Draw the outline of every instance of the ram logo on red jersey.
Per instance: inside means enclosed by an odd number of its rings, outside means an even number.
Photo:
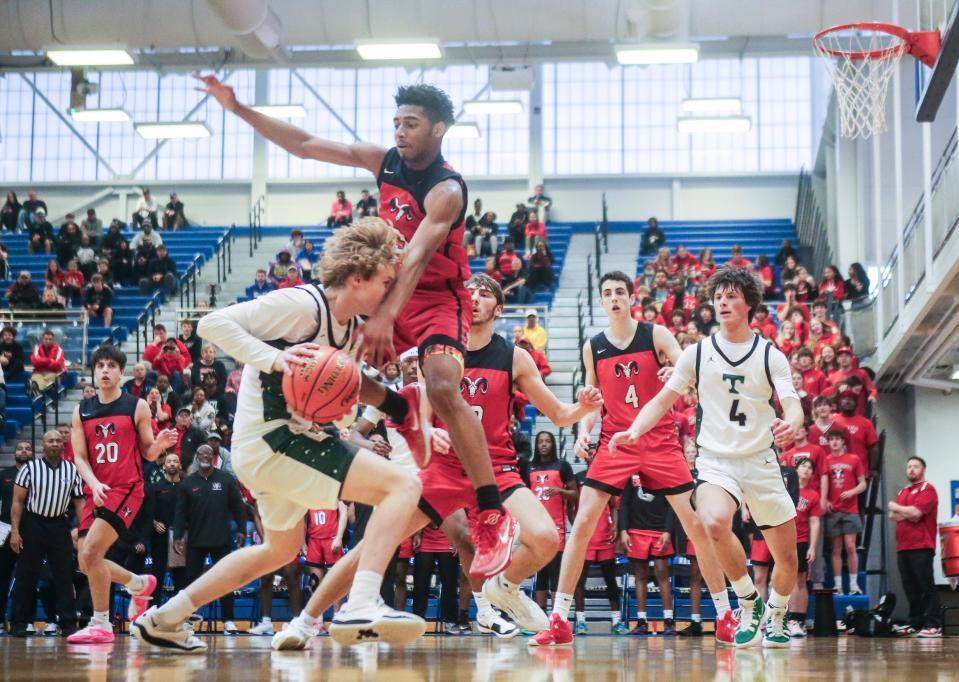
[[[549,475],[547,474],[536,474],[536,482],[539,483],[547,483],[549,480]]]
[[[614,374],[617,378],[625,376],[626,379],[630,379],[632,373],[640,371],[638,364],[635,360],[631,360],[627,363],[615,363]]]
[[[116,426],[111,422],[107,423],[100,423],[95,426],[95,435],[104,439],[116,434]]]
[[[397,198],[393,197],[390,201],[389,206],[390,212],[396,214],[396,219],[398,220],[405,217],[407,221],[413,221],[413,216],[410,204],[401,204]]]
[[[461,391],[466,390],[468,393],[470,399],[475,398],[478,391],[482,394],[487,394],[488,390],[488,380],[484,377],[480,377],[475,380],[469,377],[464,377],[461,381]]]

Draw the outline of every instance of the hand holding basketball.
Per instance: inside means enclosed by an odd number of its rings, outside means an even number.
[[[285,374],[291,374],[293,370],[294,366],[308,362],[312,358],[315,351],[321,348],[318,344],[312,343],[302,343],[290,347],[280,353],[274,362],[273,366],[273,370],[282,372]]]
[[[333,347],[314,346],[314,350],[302,349],[302,345],[285,350],[286,359],[292,366],[289,372],[284,372],[282,384],[283,393],[290,411],[301,418],[314,423],[328,423],[336,421],[351,411],[357,402],[360,383],[360,371],[349,355]],[[297,348],[293,356],[286,355]]]
[[[193,78],[202,82],[205,87],[197,87],[196,90],[213,97],[225,110],[233,112],[239,106],[233,88],[220,82],[219,79],[212,75],[205,76],[196,71],[191,73]]]

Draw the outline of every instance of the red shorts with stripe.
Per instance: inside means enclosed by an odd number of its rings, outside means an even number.
[[[461,285],[455,289],[452,284],[449,290],[426,290],[416,289],[396,320],[394,326],[394,347],[398,354],[417,346],[421,355],[431,346],[448,346],[458,349],[461,361],[466,347],[472,319],[472,307],[470,293]]]
[[[661,550],[657,549],[659,540],[663,532],[637,529],[629,529],[628,533],[631,543],[627,551],[627,555],[630,559],[643,560],[647,560],[653,558],[662,558],[671,557],[675,553],[671,542],[667,542],[665,546]]]
[[[498,465],[494,464],[493,469],[496,483],[502,499],[505,501],[513,492],[519,488],[527,487],[525,481],[522,479],[518,465]]]
[[[750,551],[750,561],[754,564],[764,566],[768,566],[772,564],[773,560],[766,541],[762,539],[753,539]]]
[[[309,540],[307,547],[305,562],[308,565],[323,568],[331,566],[337,562],[344,554],[342,547],[335,551],[331,548],[334,538],[318,538]]]
[[[144,499],[144,488],[142,480],[127,488],[113,488],[106,493],[106,502],[101,506],[96,508],[91,494],[87,491],[83,513],[78,529],[81,536],[86,534],[92,526],[95,518],[105,519],[120,537],[130,528],[142,507]]]
[[[683,453],[676,439],[651,441],[642,437],[636,444],[618,448],[615,457],[611,456],[607,447],[608,437],[603,437],[586,476],[585,485],[601,490],[615,496],[620,495],[626,483],[633,475],[638,474],[643,488],[646,492],[668,495],[681,493],[694,488],[693,478],[683,457]]]
[[[589,547],[586,552],[585,559],[586,562],[597,562],[601,563],[614,560],[616,556],[615,546],[602,547]]]
[[[414,552],[413,547],[412,538],[408,538],[399,545],[398,558],[400,560],[407,560],[413,557]]]
[[[441,525],[442,521],[460,509],[467,509],[476,505],[476,496],[470,480],[457,460],[450,462],[451,455],[434,456],[427,467],[418,472],[422,485],[422,491],[418,508],[437,526]]]

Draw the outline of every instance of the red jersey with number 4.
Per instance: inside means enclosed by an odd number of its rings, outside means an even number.
[[[662,384],[657,375],[661,367],[653,338],[654,324],[639,322],[633,337],[626,349],[620,349],[611,343],[604,331],[590,339],[590,347],[599,389],[603,398],[600,444],[605,445],[614,433],[628,429],[641,408],[661,390]],[[643,444],[649,447],[665,441],[676,441],[673,418],[667,413],[643,438]]]
[[[307,520],[307,535],[310,540],[320,540],[334,538],[337,533],[339,517],[337,509],[314,509],[308,511]]]
[[[471,275],[466,251],[463,246],[464,220],[467,203],[467,188],[463,179],[440,155],[424,170],[413,170],[402,161],[396,148],[392,148],[386,154],[376,180],[380,195],[379,216],[392,223],[408,244],[426,215],[425,200],[427,195],[434,186],[448,179],[456,181],[462,189],[462,210],[453,224],[449,228],[445,241],[431,256],[417,284],[416,289],[447,291],[451,285],[454,289],[462,289],[462,284]]]
[[[135,413],[139,398],[127,393],[121,393],[117,399],[105,404],[100,401],[99,395],[82,400],[79,406],[79,415],[82,423],[87,450],[87,457],[96,479],[114,489],[119,488],[125,489],[143,485],[142,465],[135,422]]]
[[[512,371],[514,346],[495,333],[489,343],[481,349],[467,352],[464,361],[464,374],[460,386],[462,396],[481,420],[491,459],[494,466],[517,465],[517,457],[509,430],[513,402]]]
[[[810,517],[822,517],[822,512],[819,493],[811,487],[808,486],[799,490],[799,498],[796,504],[796,508],[797,514],[796,519],[797,541],[799,543],[810,541]],[[814,475],[810,480],[810,484],[817,479]]]

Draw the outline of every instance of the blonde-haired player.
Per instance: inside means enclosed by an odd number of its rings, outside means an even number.
[[[339,497],[375,506],[348,601],[332,621],[330,635],[344,645],[369,640],[404,644],[425,632],[423,619],[388,608],[378,597],[383,574],[416,507],[422,486],[414,475],[372,453],[345,442],[322,427],[290,415],[282,391],[282,377],[314,349],[330,345],[356,357],[355,333],[362,316],[376,309],[395,280],[400,254],[399,234],[379,218],[365,218],[336,231],[326,244],[321,259],[321,281],[272,292],[257,299],[211,312],[199,322],[199,335],[246,364],[238,396],[233,439],[233,465],[238,478],[256,496],[264,531],[264,544],[241,548],[227,557],[161,607],[149,609],[136,623],[136,635],[147,643],[187,652],[206,649],[185,622],[197,608],[292,561],[302,546],[306,510],[335,507]],[[363,377],[359,396],[364,403],[378,405],[384,401],[387,388]]]

